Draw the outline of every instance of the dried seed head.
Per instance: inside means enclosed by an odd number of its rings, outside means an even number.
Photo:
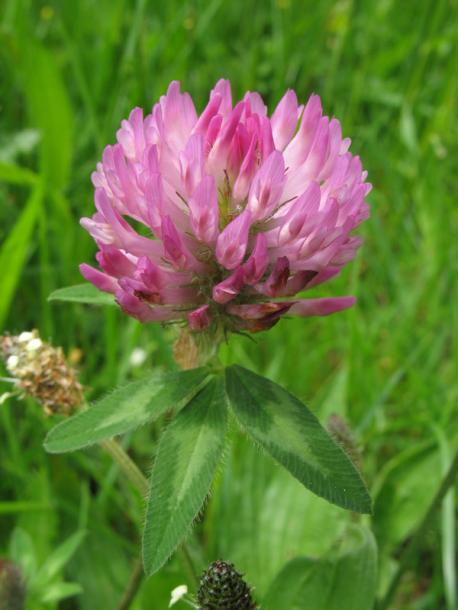
[[[209,568],[204,572],[201,578],[197,599],[199,610],[258,610],[258,607],[252,597],[252,592],[249,586],[245,582],[241,574],[237,572],[233,564],[218,560],[211,564]]]
[[[25,606],[26,590],[22,573],[19,567],[10,560],[0,559],[0,610],[24,610]]]
[[[17,386],[27,395],[31,396],[41,403],[46,414],[61,414],[70,415],[83,401],[83,388],[77,379],[76,371],[67,364],[62,348],[56,348],[42,341],[37,330],[29,332],[24,332],[17,336],[8,335],[0,336],[0,355],[4,359],[7,370],[16,381]]]

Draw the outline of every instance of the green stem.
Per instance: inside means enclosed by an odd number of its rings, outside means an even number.
[[[143,579],[143,565],[141,559],[138,559],[135,563],[128,583],[126,589],[120,602],[118,606],[117,605],[117,610],[128,610],[136,595]]]
[[[148,482],[144,475],[119,443],[113,439],[109,439],[104,441],[101,443],[130,481],[140,492],[144,496],[146,496],[148,492]]]
[[[181,552],[183,563],[188,573],[188,576],[193,583],[196,588],[198,587],[199,583],[199,578],[197,573],[191,556],[188,548],[186,544],[182,543],[180,550]]]
[[[451,465],[432,501],[421,523],[401,557],[399,566],[384,597],[377,606],[377,610],[387,610],[392,602],[397,589],[404,574],[410,565],[412,558],[416,555],[433,518],[435,514],[439,509],[447,493],[454,483],[458,473],[458,452],[457,452]]]

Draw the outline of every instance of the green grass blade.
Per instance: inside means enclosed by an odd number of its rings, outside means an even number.
[[[41,172],[47,184],[58,189],[66,186],[70,171],[70,167],[73,154],[73,111],[60,70],[54,55],[37,41],[28,39],[21,52],[21,60],[19,65],[23,81],[30,119],[34,127],[41,131],[40,152]]]
[[[456,496],[455,487],[451,487],[442,504],[441,511],[440,525],[442,545],[442,568],[444,584],[444,590],[447,606],[447,610],[454,610],[457,605],[457,580],[456,545],[457,537],[455,501]],[[442,467],[442,476],[445,476],[451,464],[453,457],[452,443],[450,443],[442,430],[438,427],[433,427],[434,431],[437,437],[440,450],[441,463]]]
[[[223,380],[216,377],[177,415],[165,432],[160,442],[157,457],[152,471],[150,492],[143,538],[143,555],[146,574],[155,573],[167,560],[189,531],[193,522],[201,509],[207,495],[223,450],[227,424],[227,411]]]
[[[40,179],[36,173],[13,163],[0,160],[0,181],[2,182],[19,185],[36,185]]]
[[[2,286],[0,302],[0,328],[2,327],[8,314],[17,287],[19,283],[20,277],[33,243],[32,236],[36,225],[43,196],[43,189],[40,182],[32,192],[26,204],[26,205],[4,243],[0,248],[0,276],[2,279]]]
[[[350,459],[322,427],[316,417],[300,401],[276,384],[239,366],[231,366],[226,372],[227,390],[232,408],[243,429],[273,457],[310,490],[334,504],[357,512],[366,513],[371,512],[371,501],[364,482]]]
[[[78,583],[56,582],[57,583],[52,583],[47,587],[42,599],[44,603],[49,604],[55,603],[73,596],[81,594],[83,591],[82,587]]]
[[[48,583],[60,573],[64,568],[78,549],[86,536],[86,532],[84,531],[78,531],[68,538],[53,551],[39,570],[36,576],[35,584],[42,583],[44,584]]]
[[[0,501],[0,515],[11,514],[26,512],[35,512],[45,510],[52,510],[52,505],[44,503],[32,501]]]

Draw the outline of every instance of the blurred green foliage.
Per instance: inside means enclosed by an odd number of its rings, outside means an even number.
[[[357,0],[185,1],[93,0],[2,0],[0,13],[0,330],[14,332],[35,328],[71,354],[92,397],[129,378],[135,378],[150,367],[172,367],[168,332],[154,325],[143,327],[113,309],[47,302],[51,290],[80,282],[77,263],[93,260],[95,246],[77,220],[92,211],[91,173],[105,145],[114,141],[117,126],[135,104],[148,110],[172,79],[179,79],[201,109],[214,82],[222,76],[230,78],[236,96],[248,89],[261,91],[271,109],[287,87],[294,87],[303,101],[312,92],[320,93],[326,113],[339,117],[374,185],[371,218],[362,229],[366,243],[355,262],[321,294],[356,294],[359,302],[352,310],[329,318],[283,321],[270,332],[256,337],[256,344],[236,337],[222,350],[225,363],[238,362],[280,382],[307,402],[323,422],[335,411],[349,421],[359,444],[365,476],[375,496],[375,514],[371,523],[380,550],[379,588],[385,588],[402,548],[420,520],[457,443],[458,359],[458,103],[457,0],[423,0],[416,2]],[[40,445],[51,424],[33,402],[12,400],[0,406],[0,554],[6,555],[16,526],[33,540],[33,560],[42,566],[74,531],[88,532],[69,561],[58,567],[58,583],[75,582],[83,589],[78,596],[34,608],[116,608],[138,551],[138,526],[142,520],[142,500],[98,449],[62,457],[47,456]],[[331,557],[352,517],[312,496],[233,431],[234,440],[205,513],[189,543],[199,569],[218,557],[235,562],[262,597],[286,562],[298,556]],[[402,584],[395,607],[401,610],[453,610],[456,597],[455,569],[456,504],[450,495],[416,562]],[[159,574],[143,584],[133,609],[166,608],[171,588],[188,580],[178,559],[173,559]],[[148,470],[160,429],[152,427],[125,438],[140,466]],[[131,355],[138,346],[147,353],[146,363],[134,366]]]

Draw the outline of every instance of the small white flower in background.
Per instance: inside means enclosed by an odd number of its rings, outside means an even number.
[[[42,347],[43,343],[40,338],[33,338],[28,342],[27,346],[27,350],[30,352],[39,350]]]
[[[132,352],[129,360],[132,367],[137,367],[142,365],[145,361],[147,357],[147,354],[145,350],[137,347]]]
[[[171,595],[171,599],[169,604],[169,608],[175,604],[183,598],[188,592],[188,587],[185,585],[181,585],[172,590]]]
[[[13,371],[17,366],[19,362],[19,360],[18,356],[14,355],[10,355],[12,356],[9,356],[6,362],[6,367],[7,365],[8,370]]]
[[[20,343],[24,343],[28,342],[34,338],[34,334],[32,332],[26,331],[24,332],[23,332],[17,337],[17,341]]]

